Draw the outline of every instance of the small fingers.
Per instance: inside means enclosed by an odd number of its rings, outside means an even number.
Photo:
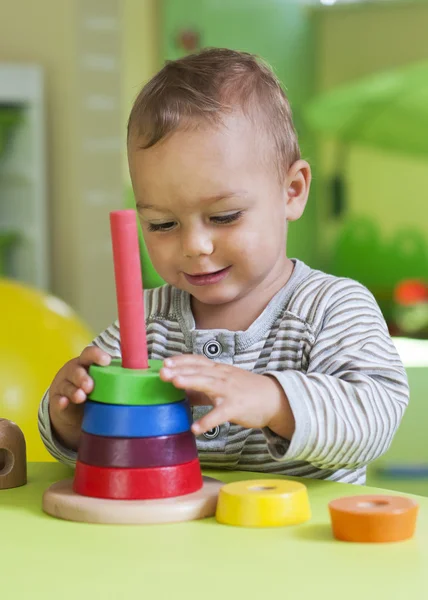
[[[89,346],[84,349],[79,357],[69,361],[57,375],[51,387],[51,399],[60,411],[75,408],[77,411],[77,406],[83,403],[87,399],[87,395],[93,390],[94,384],[92,379],[88,373],[89,366],[93,364],[106,365],[110,364],[111,359],[110,355],[95,346]]]
[[[58,406],[61,411],[65,410],[69,404],[70,402],[68,398],[64,396],[59,396],[58,399]]]
[[[168,377],[173,374],[188,375],[201,374],[201,366],[197,367],[193,366],[184,366],[179,368],[173,369],[175,368],[162,367],[160,372]]]
[[[82,389],[85,394],[89,394],[93,388],[93,380],[88,374],[87,370],[81,366],[76,366],[68,375],[68,381],[75,385],[77,389],[78,388]]]
[[[226,406],[222,404],[219,404],[203,417],[197,421],[193,423],[192,428],[192,432],[196,435],[200,435],[209,431],[217,426],[219,426],[229,420],[230,420]]]
[[[191,354],[182,354],[169,357],[164,360],[164,366],[168,368],[179,368],[181,369],[186,367],[203,368],[203,367],[212,368],[220,366],[224,366],[206,357],[201,355]]]
[[[211,380],[215,378],[218,379],[218,373],[214,373],[214,371],[202,369],[200,366],[195,368],[194,366],[184,366],[186,367],[174,368],[162,367],[160,371],[160,377],[165,381],[171,381],[177,377],[184,378],[184,377],[188,378],[197,376],[199,378],[203,377]]]
[[[162,369],[161,374],[161,379],[172,382],[171,383],[176,387],[180,389],[190,389],[195,391],[204,393],[210,396],[214,395],[222,391],[222,380],[216,377],[205,374],[202,375],[198,374],[185,374],[173,372],[171,373]]]
[[[96,364],[102,366],[106,366],[110,364],[111,360],[111,356],[96,346],[87,346],[82,352],[78,360],[79,364],[84,367],[88,367],[93,364]]]
[[[87,396],[83,389],[75,385],[70,381],[64,380],[59,390],[59,394],[60,399],[64,397],[70,402],[74,404],[79,404],[85,401]]]

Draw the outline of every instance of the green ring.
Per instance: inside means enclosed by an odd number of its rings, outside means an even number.
[[[89,400],[102,403],[120,405],[154,405],[174,403],[183,400],[185,396],[185,391],[177,388],[171,383],[161,380],[159,374],[163,364],[163,360],[149,360],[149,370],[138,370],[123,368],[120,360],[114,358],[108,366],[91,365],[88,371],[94,382],[94,389],[88,396]]]

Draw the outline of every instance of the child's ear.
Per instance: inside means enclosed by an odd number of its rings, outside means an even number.
[[[299,159],[291,165],[286,176],[287,213],[287,220],[294,221],[300,218],[304,211],[308,197],[311,180],[311,172],[310,165],[305,161]]]

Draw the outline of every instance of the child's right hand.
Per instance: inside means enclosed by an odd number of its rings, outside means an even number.
[[[83,351],[80,356],[69,361],[62,367],[55,377],[49,389],[49,413],[51,422],[57,436],[64,445],[77,450],[83,416],[83,404],[93,388],[93,381],[87,371],[92,364],[103,366],[110,364],[111,356],[95,346],[88,346]]]

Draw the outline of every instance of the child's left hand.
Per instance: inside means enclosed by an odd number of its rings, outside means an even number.
[[[280,422],[287,417],[287,409],[291,412],[284,392],[275,378],[245,371],[237,367],[215,362],[203,356],[188,354],[171,357],[166,359],[160,373],[161,380],[172,382],[175,387],[186,390],[189,400],[194,404],[193,399],[198,400],[200,405],[201,394],[206,396],[207,404],[212,404],[214,408],[205,416],[193,424],[192,430],[195,435],[200,435],[227,421],[249,428],[260,428],[268,426],[275,422]]]

